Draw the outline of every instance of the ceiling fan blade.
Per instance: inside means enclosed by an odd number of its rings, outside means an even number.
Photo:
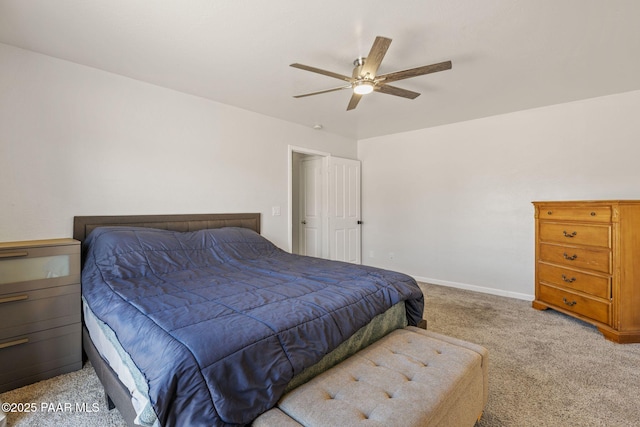
[[[384,84],[376,85],[374,89],[376,91],[387,94],[392,95],[403,97],[403,98],[414,99],[420,95],[420,93],[415,92]]]
[[[363,96],[355,93],[353,93],[347,107],[347,111],[355,109],[359,102],[362,97]]]
[[[361,74],[364,78],[368,73],[371,78],[374,77],[387,51],[392,40],[384,37],[378,36],[375,40],[362,68]]]
[[[348,86],[344,86],[325,90],[309,93],[299,95],[295,95],[292,97],[296,98],[300,98],[315,95],[332,92],[335,91],[346,89],[350,89],[351,87],[349,84]]]
[[[451,61],[447,61],[435,64],[434,64],[386,74],[384,75],[377,76],[376,79],[385,83],[391,82],[427,74],[451,69],[452,65]]]
[[[315,67],[308,66],[298,63],[294,63],[289,66],[296,68],[320,74],[331,77],[349,82],[351,82],[352,78],[344,75],[325,70],[320,69]]]

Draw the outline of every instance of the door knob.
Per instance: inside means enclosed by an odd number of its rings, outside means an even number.
[[[360,220],[358,220],[357,223],[359,225],[361,225],[363,222]]]
[[[302,224],[306,224],[307,223],[306,220],[302,220],[301,222]]]

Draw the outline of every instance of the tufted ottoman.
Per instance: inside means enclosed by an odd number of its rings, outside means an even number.
[[[298,426],[312,427],[329,426],[473,426],[480,417],[488,398],[488,351],[481,346],[414,327],[409,327],[395,331],[308,382],[286,394],[279,402],[277,407],[263,414],[253,423],[253,427]]]

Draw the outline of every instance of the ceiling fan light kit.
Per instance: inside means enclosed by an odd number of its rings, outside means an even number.
[[[290,64],[291,67],[313,72],[348,82],[348,85],[330,89],[294,96],[294,98],[299,98],[351,88],[353,92],[346,111],[355,109],[362,96],[375,91],[414,100],[419,93],[389,85],[388,83],[427,74],[452,69],[452,61],[448,61],[381,75],[376,74],[381,63],[392,40],[378,35],[375,40],[367,58],[357,58],[354,62],[352,77],[297,63]]]
[[[363,95],[371,93],[374,91],[375,83],[374,81],[368,80],[359,80],[353,83],[353,92],[360,95]]]

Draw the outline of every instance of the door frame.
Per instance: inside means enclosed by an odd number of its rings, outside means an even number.
[[[293,155],[296,153],[307,155],[312,155],[322,157],[323,164],[325,172],[326,173],[328,165],[328,158],[330,157],[330,153],[297,146],[289,145],[288,148],[288,252],[293,253],[293,216],[294,218],[293,211],[294,207],[293,198],[293,192],[294,180],[299,178],[294,176],[293,169]],[[323,223],[323,245],[327,244],[326,240],[328,237],[325,225]],[[326,210],[326,206],[323,206],[323,210]],[[326,191],[325,187],[322,191]],[[294,209],[298,209],[297,205]]]

